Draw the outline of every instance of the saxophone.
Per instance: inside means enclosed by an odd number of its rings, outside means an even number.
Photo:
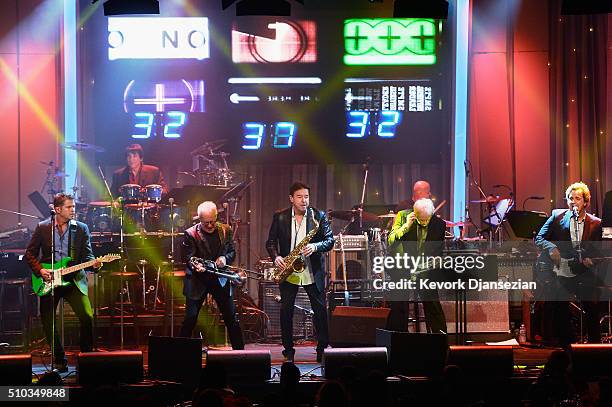
[[[314,219],[314,211],[312,216],[315,227],[306,235],[304,239],[299,242],[287,256],[283,258],[286,265],[286,269],[282,270],[275,266],[272,275],[272,280],[277,283],[280,283],[286,280],[288,276],[295,272],[296,273],[300,273],[304,271],[305,267],[304,259],[300,254],[302,250],[310,241],[318,231],[319,227],[319,223]]]

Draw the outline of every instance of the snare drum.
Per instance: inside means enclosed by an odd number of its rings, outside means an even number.
[[[124,202],[131,202],[129,203],[138,202],[141,198],[141,186],[136,184],[123,184],[119,189],[120,194]]]
[[[162,186],[157,184],[150,184],[152,185],[147,185],[144,189],[145,193],[145,197],[148,202],[158,202],[161,200],[162,196]]]

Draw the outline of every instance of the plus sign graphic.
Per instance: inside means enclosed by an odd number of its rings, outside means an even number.
[[[426,45],[429,45],[433,43],[427,43],[425,42],[427,41],[431,41],[434,43],[430,46],[435,48],[435,35],[433,34],[428,34],[430,35],[425,34],[425,26],[421,25],[419,28],[420,30],[419,35],[412,35],[411,38],[419,41],[422,52],[428,52],[430,47],[426,47]]]
[[[186,98],[170,97],[165,97],[165,88],[164,84],[155,84],[155,97],[151,98],[134,98],[134,105],[155,105],[155,112],[164,112],[166,105],[181,105],[186,102]]]
[[[380,36],[377,38],[386,40],[387,45],[387,49],[390,50],[392,49],[392,44],[393,40],[399,39],[402,37],[398,35],[393,36],[392,33],[392,28],[389,24],[389,26],[387,26],[387,34],[384,36]]]
[[[406,18],[404,19],[349,19],[344,21],[344,42],[345,50],[344,61],[346,65],[432,65],[436,63],[436,41],[437,27],[434,19],[426,19]]]
[[[360,48],[359,45],[360,40],[365,40],[369,38],[368,36],[360,36],[359,33],[360,26],[356,24],[354,34],[351,36],[345,36],[345,40],[350,41],[354,41],[354,45],[352,49],[357,50]]]

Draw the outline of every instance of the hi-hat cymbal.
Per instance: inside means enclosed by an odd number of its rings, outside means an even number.
[[[63,147],[69,149],[81,152],[82,151],[93,151],[97,153],[100,153],[105,152],[105,148],[95,145],[87,143],[79,142],[69,142],[63,144]]]
[[[376,216],[378,217],[376,218],[395,218],[396,216],[396,214],[392,212],[390,213]]]
[[[347,221],[356,220],[359,218],[359,209],[353,209],[351,210],[334,210],[329,212],[331,217]],[[362,210],[362,220],[366,222],[374,223],[379,221],[378,216]]]

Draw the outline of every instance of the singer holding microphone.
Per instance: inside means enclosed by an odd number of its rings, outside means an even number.
[[[280,313],[283,354],[286,360],[293,361],[295,353],[293,338],[293,320],[295,301],[300,285],[306,291],[314,314],[314,322],[317,334],[317,362],[321,361],[324,349],[328,346],[328,327],[324,296],[325,282],[325,273],[323,253],[332,249],[334,242],[333,234],[325,213],[309,206],[309,187],[300,182],[296,182],[289,188],[289,198],[291,206],[274,214],[266,244],[266,248],[276,267],[284,270],[286,266],[284,259],[307,235],[315,226],[313,219],[319,224],[319,228],[307,245],[300,251],[304,262],[304,270],[298,273],[294,272],[279,284],[281,309]]]
[[[566,189],[565,196],[568,209],[555,209],[535,238],[535,243],[542,252],[539,258],[540,273],[548,274],[548,279],[554,287],[547,291],[544,307],[544,336],[553,340],[556,345],[567,346],[576,341],[576,333],[573,326],[570,309],[570,301],[575,296],[579,299],[584,313],[589,343],[600,343],[600,335],[597,285],[593,258],[598,257],[600,246],[597,242],[602,240],[601,219],[586,212],[589,205],[591,196],[588,186],[580,181],[572,184]]]

